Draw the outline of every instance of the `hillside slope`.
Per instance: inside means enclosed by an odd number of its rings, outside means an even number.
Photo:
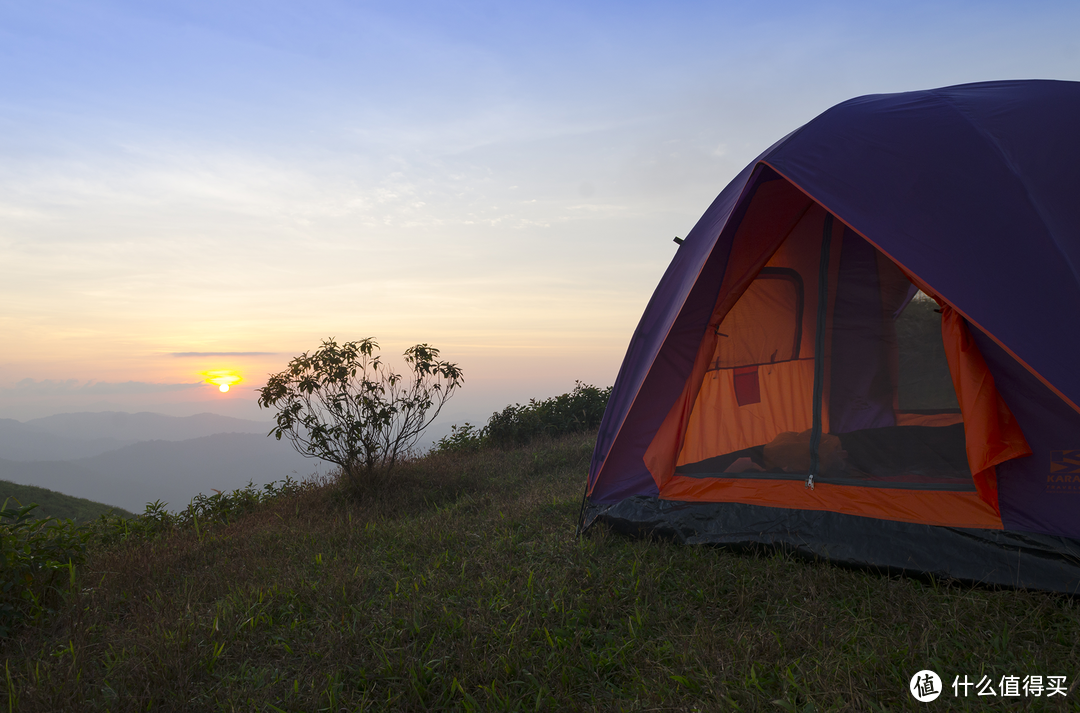
[[[104,514],[112,513],[124,517],[132,517],[132,513],[120,508],[81,498],[74,497],[36,486],[16,484],[8,481],[0,480],[0,504],[11,499],[8,506],[13,507],[35,504],[39,506],[32,512],[39,517],[48,518],[70,519],[80,523],[96,519]]]
[[[233,490],[244,486],[250,481],[260,485],[289,477],[300,480],[319,470],[319,463],[299,456],[287,442],[280,442],[260,434],[220,434],[182,441],[151,441],[138,443],[97,456],[61,462],[17,462],[0,458],[0,479],[47,488],[74,496],[117,505],[133,512],[143,512],[147,503],[162,500],[173,510],[182,509],[198,493],[210,494],[214,490]]]
[[[67,495],[122,507],[114,498],[122,497],[126,485],[90,468],[66,461],[21,462],[0,459],[0,479],[20,485],[34,486],[47,489]]]
[[[986,699],[954,700],[951,681],[1035,676],[1070,687],[1080,658],[1080,603],[1061,595],[986,589],[851,570],[776,554],[751,555],[655,540],[631,540],[600,530],[576,541],[574,531],[593,438],[578,436],[511,449],[429,457],[399,470],[391,484],[353,498],[338,486],[310,487],[239,517],[182,529],[164,538],[98,552],[80,571],[72,593],[47,624],[0,643],[9,707],[26,712],[67,710],[630,711],[866,711],[915,709],[908,687],[912,673],[929,667],[946,683],[939,709],[983,710]],[[1050,699],[1046,688],[1039,696],[999,702],[1036,710],[1073,710],[1076,691]]]

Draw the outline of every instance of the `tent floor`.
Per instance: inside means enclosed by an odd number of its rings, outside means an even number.
[[[968,467],[963,423],[944,427],[898,426],[858,430],[837,435],[844,452],[843,468],[823,471],[815,480],[820,483],[882,487],[975,492],[976,488]],[[757,446],[679,466],[674,471],[679,475],[691,477],[725,477],[806,480],[806,467],[796,473],[770,470],[763,446]],[[757,468],[757,472],[729,472],[729,468],[739,459],[748,460]]]
[[[847,566],[876,569],[885,572],[956,580],[985,585],[1080,594],[1080,541],[1043,534],[943,527],[882,520],[830,512],[793,510],[748,504],[664,501],[651,496],[635,496],[614,504],[586,504],[582,531],[602,522],[623,535],[665,537],[686,544],[712,544],[742,549],[777,548]]]

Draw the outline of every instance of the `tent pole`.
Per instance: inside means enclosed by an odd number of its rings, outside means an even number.
[[[817,322],[816,328],[814,382],[813,391],[813,419],[810,442],[810,467],[805,487],[813,489],[815,480],[820,468],[820,457],[819,453],[822,430],[822,406],[824,379],[824,349],[825,343],[828,294],[828,281],[833,222],[833,215],[827,211],[824,222],[819,270]]]
[[[583,523],[587,501],[588,487],[588,477],[586,480],[586,487],[585,492],[583,495],[578,518],[577,527],[575,535],[575,539],[579,539],[583,531]]]

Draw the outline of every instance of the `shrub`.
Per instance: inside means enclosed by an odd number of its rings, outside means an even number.
[[[478,428],[467,422],[461,426],[452,425],[450,434],[440,439],[433,448],[433,452],[449,452],[470,453],[479,450],[484,444],[485,428]]]
[[[34,504],[10,507],[11,499],[7,499],[0,509],[0,637],[9,635],[14,626],[24,622],[34,622],[51,613],[51,607],[57,596],[74,583],[74,568],[85,560],[88,535],[70,520],[38,519],[33,512],[38,506]]]
[[[133,517],[124,517],[109,513],[83,526],[90,532],[92,544],[108,547],[127,542],[150,539],[177,531],[194,530],[197,534],[216,524],[226,525],[243,515],[258,510],[260,506],[277,498],[295,494],[314,484],[307,482],[301,483],[287,476],[284,480],[271,482],[259,488],[250,481],[247,486],[229,492],[215,491],[213,495],[199,494],[192,499],[186,508],[175,513],[169,512],[165,503],[159,500],[147,504],[144,513]]]
[[[409,455],[416,441],[464,380],[458,365],[437,359],[440,351],[424,343],[411,347],[403,354],[410,373],[407,379],[391,370],[376,353],[379,345],[371,338],[339,345],[332,339],[326,340],[317,351],[294,358],[285,370],[269,377],[267,385],[259,390],[259,407],[277,408],[276,426],[270,433],[279,439],[286,437],[300,454],[335,464],[354,485],[365,486],[378,472],[388,473],[400,459]]]
[[[244,488],[195,497],[184,510],[172,514],[161,501],[149,502],[144,513],[136,516],[121,515],[111,512],[81,524],[70,519],[42,518],[37,514],[38,504],[11,505],[15,498],[7,498],[0,509],[0,638],[10,635],[17,626],[40,623],[53,613],[59,597],[74,588],[76,567],[85,562],[89,552],[184,531],[194,531],[200,538],[213,526],[227,524],[277,498],[291,496],[315,485],[310,481],[301,483],[287,477],[258,488],[251,482]]]
[[[502,447],[526,444],[541,435],[555,437],[595,429],[600,425],[611,391],[611,387],[603,389],[577,381],[573,391],[540,401],[533,399],[526,405],[517,404],[509,405],[501,411],[493,413],[486,426],[479,429],[467,423],[460,427],[453,425],[451,434],[440,439],[433,448],[437,452],[470,452],[485,446]]]

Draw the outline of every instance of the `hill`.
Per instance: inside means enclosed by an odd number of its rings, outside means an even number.
[[[16,461],[60,461],[96,455],[128,445],[132,442],[113,438],[84,439],[50,432],[26,423],[10,419],[0,419],[0,458]]]
[[[120,508],[81,498],[74,497],[43,488],[30,485],[22,485],[0,480],[0,503],[13,499],[9,506],[36,504],[40,507],[32,511],[41,518],[50,518],[69,519],[79,522],[94,520],[104,514],[112,513],[124,517],[133,517],[132,513]]]
[[[181,441],[223,433],[251,433],[266,435],[272,427],[271,421],[255,421],[205,413],[184,417],[176,417],[147,412],[132,413],[120,412],[81,412],[55,415],[26,421],[27,425],[55,435],[90,440],[108,438],[130,442],[154,440]]]
[[[186,417],[174,417],[151,413],[86,412],[62,414],[22,422],[11,419],[0,419],[0,459],[25,462],[48,461],[64,461],[95,456],[143,441],[155,440],[182,441],[224,433],[242,433],[267,435],[272,423],[233,418],[207,413]]]
[[[163,500],[173,509],[183,508],[197,493],[210,494],[213,489],[224,491],[240,488],[251,481],[258,485],[290,477],[295,480],[305,479],[320,468],[320,462],[300,456],[288,442],[266,437],[264,433],[223,433],[177,442],[156,440],[143,442],[94,457],[73,461],[77,465],[83,466],[130,484],[132,494],[120,500],[124,502]]]
[[[281,495],[246,514],[195,523],[153,539],[95,549],[46,623],[0,642],[9,708],[25,712],[66,710],[463,711],[509,710],[822,711],[914,710],[908,681],[920,669],[934,669],[944,682],[942,709],[983,709],[986,698],[955,699],[951,682],[988,680],[996,691],[1003,677],[1039,676],[1068,695],[993,700],[1039,710],[1071,710],[1080,644],[1080,603],[1057,594],[997,590],[848,569],[774,553],[752,554],[652,540],[631,540],[599,530],[578,541],[573,535],[592,447],[588,434],[516,447],[432,455],[398,471],[393,480],[357,499],[336,483]]]
[[[123,484],[116,484],[103,474],[86,467],[65,461],[20,462],[0,459],[0,479],[20,485],[41,487],[74,497],[115,504],[119,502],[113,498],[122,495],[124,490]],[[141,511],[142,507],[136,509]]]
[[[179,442],[158,440],[137,443],[96,456],[68,461],[46,461],[22,462],[0,459],[0,479],[26,485],[35,485],[75,496],[114,504],[134,512],[143,512],[147,503],[159,500],[166,502],[171,510],[182,509],[195,495],[239,488],[251,481],[258,485],[289,477],[300,480],[319,469],[319,463],[299,456],[287,442],[280,442],[261,434],[229,433],[202,437]]]

